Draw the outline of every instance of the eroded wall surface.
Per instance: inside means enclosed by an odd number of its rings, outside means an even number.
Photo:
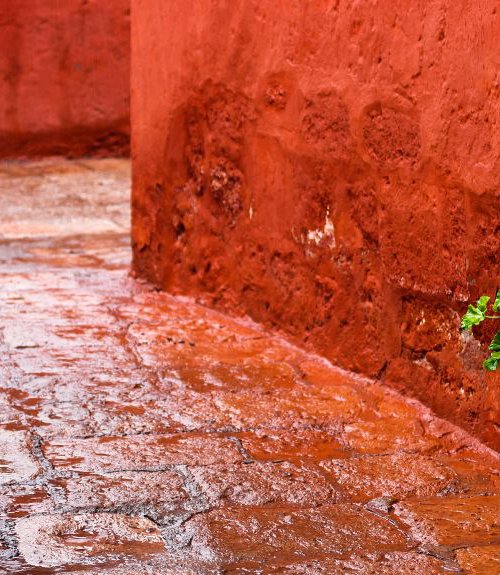
[[[250,317],[281,330],[348,369],[378,378],[422,401],[498,448],[499,379],[480,370],[488,334],[459,335],[459,314],[479,292],[495,290],[499,278],[498,233],[499,229],[500,121],[500,27],[496,0],[414,0],[367,2],[332,0],[233,0],[182,4],[155,0],[134,0],[133,43],[134,200],[134,264],[136,273],[171,291],[196,295],[205,302]]]
[[[59,2],[43,0],[2,0],[0,4],[0,154],[1,158],[54,154],[74,156],[89,154],[127,154],[129,145],[130,0],[66,0]]]

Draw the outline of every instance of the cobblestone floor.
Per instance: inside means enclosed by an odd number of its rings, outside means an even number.
[[[256,574],[317,574],[428,575],[456,573],[500,574],[500,469],[495,455],[464,433],[378,385],[343,372],[251,324],[239,322],[180,299],[156,292],[128,277],[129,253],[128,164],[120,161],[3,164],[0,171],[0,572],[22,574],[84,573],[125,575]]]

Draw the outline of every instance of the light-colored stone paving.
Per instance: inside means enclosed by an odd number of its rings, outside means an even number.
[[[434,575],[454,573],[494,575],[500,573],[500,469],[497,457],[465,433],[434,417],[429,411],[373,383],[341,371],[248,322],[237,321],[201,307],[190,301],[159,293],[129,277],[129,165],[124,161],[12,163],[0,165],[0,564],[0,573],[32,574],[85,573],[125,575],[282,574]]]

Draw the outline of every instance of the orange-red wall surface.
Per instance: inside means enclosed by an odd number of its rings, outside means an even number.
[[[427,403],[440,414],[470,430],[493,446],[499,447],[499,376],[485,374],[481,367],[489,334],[459,334],[459,318],[469,300],[486,291],[493,295],[499,281],[500,191],[500,8],[495,0],[388,0],[356,2],[344,0],[228,0],[181,3],[158,0],[133,0],[133,51],[134,265],[137,273],[170,291],[196,295],[201,301],[250,317],[282,331],[346,368],[375,377]]]
[[[130,0],[0,0],[0,158],[54,154],[74,156],[89,154],[127,154],[129,147]]]

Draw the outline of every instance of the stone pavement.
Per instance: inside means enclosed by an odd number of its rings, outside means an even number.
[[[500,469],[497,457],[465,433],[434,417],[429,411],[373,383],[341,371],[248,322],[236,321],[185,300],[156,292],[129,277],[128,163],[120,161],[49,161],[32,164],[3,164],[0,172],[0,572],[20,574],[84,573],[117,575],[310,574],[433,575],[451,573],[500,574]]]

